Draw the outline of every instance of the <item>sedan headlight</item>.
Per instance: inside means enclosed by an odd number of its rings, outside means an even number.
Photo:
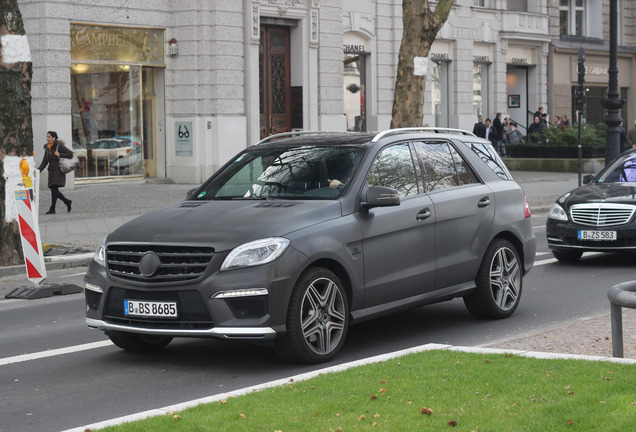
[[[567,221],[568,219],[567,215],[565,211],[558,203],[554,203],[550,209],[548,217],[554,219],[563,221]]]
[[[104,267],[105,267],[105,242],[106,238],[104,238],[99,244],[96,251],[94,256],[93,259],[96,263]]]
[[[221,271],[229,270],[260,265],[271,262],[278,258],[286,249],[290,242],[287,238],[266,238],[246,243],[233,249],[223,262],[220,268]]]

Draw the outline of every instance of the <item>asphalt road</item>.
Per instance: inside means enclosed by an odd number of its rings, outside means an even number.
[[[130,414],[221,393],[325,367],[282,363],[269,348],[214,340],[174,340],[161,354],[147,355],[127,353],[110,344],[101,332],[90,330],[84,325],[84,302],[82,293],[39,300],[0,300],[0,432],[60,431]],[[544,237],[545,216],[534,216],[539,245],[536,266],[524,280],[524,290],[519,308],[511,318],[497,321],[477,320],[467,312],[461,300],[437,304],[363,323],[351,328],[344,349],[331,365],[429,343],[477,346],[610,310],[606,295],[610,286],[633,278],[633,258],[614,255],[585,256],[579,264],[555,263],[546,247]],[[83,267],[52,271],[48,278],[51,283],[81,283]]]

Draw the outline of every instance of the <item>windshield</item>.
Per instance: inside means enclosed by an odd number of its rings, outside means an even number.
[[[337,199],[347,187],[352,177],[364,151],[363,147],[349,146],[304,146],[302,147],[280,147],[252,148],[242,153],[230,164],[206,183],[193,199],[198,200],[265,199]]]
[[[636,182],[636,152],[630,152],[624,154],[620,157],[608,168],[602,172],[600,174],[597,180],[598,183],[615,182]]]

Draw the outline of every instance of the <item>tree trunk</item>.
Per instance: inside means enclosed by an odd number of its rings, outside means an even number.
[[[391,128],[410,127],[422,127],[424,95],[426,75],[415,75],[414,61],[416,57],[426,58],[438,32],[447,20],[454,0],[440,0],[434,12],[430,10],[428,0],[403,0],[403,34],[399,53],[392,115]]]
[[[4,156],[33,156],[33,139],[31,109],[31,88],[32,66],[30,59],[30,53],[21,52],[15,48],[29,46],[21,42],[13,42],[20,37],[26,38],[21,14],[16,0],[0,0],[0,37],[4,43],[0,47],[0,265],[22,264],[23,260],[19,229],[16,221],[6,222],[6,215],[4,165]],[[12,40],[4,37],[8,35],[16,35]],[[2,47],[7,46],[6,50]]]

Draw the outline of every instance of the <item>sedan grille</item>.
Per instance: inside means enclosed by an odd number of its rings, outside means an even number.
[[[633,216],[636,209],[634,205],[610,203],[587,203],[573,205],[570,210],[571,219],[574,223],[584,225],[599,227],[607,227],[623,225],[629,223]]]
[[[207,247],[170,246],[152,245],[118,245],[108,245],[107,252],[108,271],[112,275],[124,279],[148,282],[170,282],[196,279],[203,274],[214,254],[214,249]]]

